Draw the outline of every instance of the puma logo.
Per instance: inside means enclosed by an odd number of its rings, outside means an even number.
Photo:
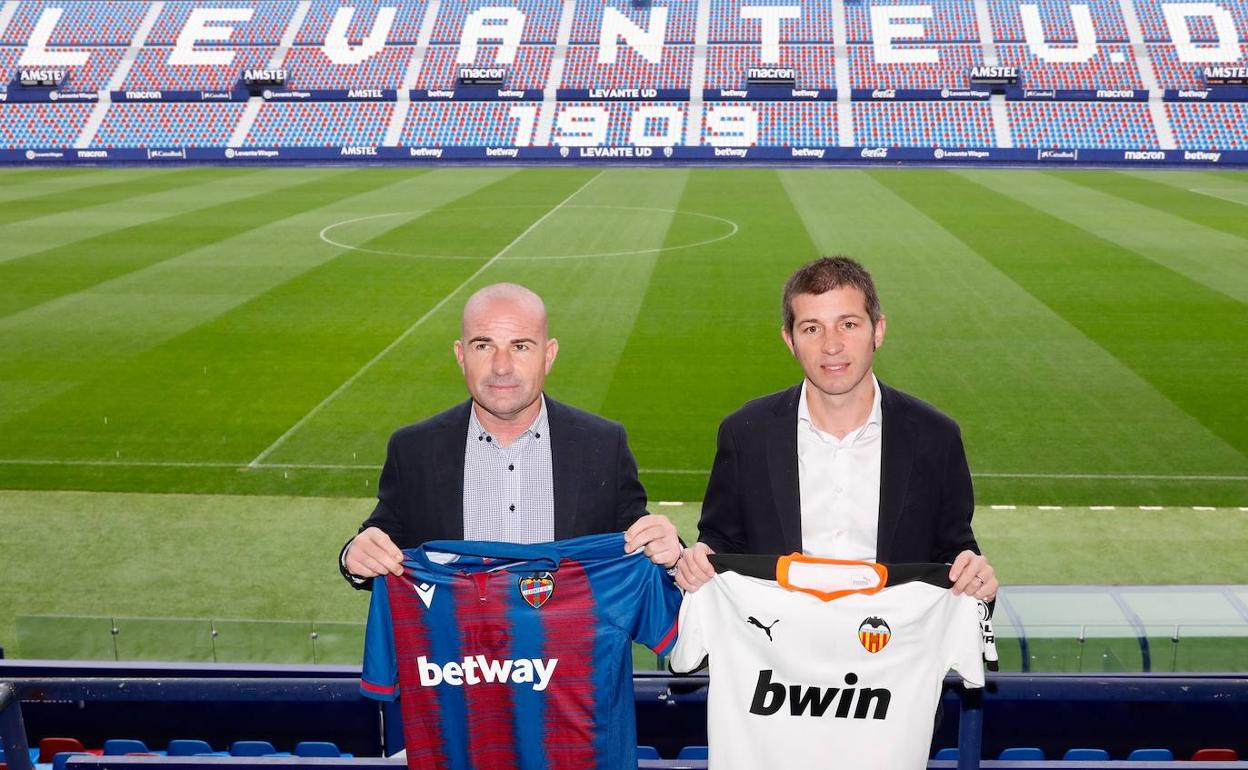
[[[755,626],[764,631],[766,634],[769,641],[774,641],[771,632],[771,628],[779,622],[779,618],[771,623],[772,624],[766,625],[762,624],[759,620],[752,616],[750,616],[747,621],[750,624]]]

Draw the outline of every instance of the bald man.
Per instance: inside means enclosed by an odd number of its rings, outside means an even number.
[[[501,283],[478,290],[464,305],[460,336],[453,350],[471,399],[391,435],[374,511],[340,553],[340,571],[357,589],[371,586],[371,578],[387,573],[402,575],[402,550],[438,538],[534,543],[625,530],[627,551],[642,549],[651,560],[667,568],[676,564],[681,548],[674,525],[665,517],[646,513],[646,494],[638,479],[636,463],[621,425],[547,398],[541,389],[558,353],[558,341],[548,335],[546,307],[538,295],[523,286]]]

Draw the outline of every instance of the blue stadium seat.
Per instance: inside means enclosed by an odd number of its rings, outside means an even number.
[[[938,750],[933,758],[936,760],[956,760],[958,757],[958,748],[954,747],[946,747]]]
[[[1174,757],[1171,750],[1162,748],[1142,748],[1133,750],[1127,757],[1127,761],[1173,761]]]
[[[172,739],[168,744],[166,753],[170,756],[218,755],[223,756],[229,756],[228,752],[216,752],[206,741],[195,739]]]
[[[678,760],[705,760],[709,759],[709,750],[707,746],[686,746],[681,748],[676,758]]]
[[[103,753],[107,756],[120,756],[133,753],[137,753],[144,754],[151,753],[145,743],[139,740],[131,739],[106,739],[103,745]]]
[[[319,757],[338,758],[343,756],[336,744],[324,741],[301,741],[295,745],[294,752],[295,756],[302,757]]]
[[[88,752],[74,751],[57,752],[52,759],[52,770],[65,770],[68,760],[71,756],[80,755],[91,756]]]
[[[649,759],[662,759],[658,751],[655,747],[646,745],[640,745],[636,747],[636,757],[638,760]]]
[[[1045,760],[1044,752],[1040,748],[1032,747],[1010,747],[1002,750],[998,758],[1001,760]]]
[[[275,748],[269,741],[255,740],[243,740],[232,743],[229,750],[230,756],[255,757],[278,754]]]
[[[1062,759],[1068,761],[1105,761],[1110,760],[1110,756],[1109,752],[1103,749],[1095,748],[1073,748],[1066,751]]]

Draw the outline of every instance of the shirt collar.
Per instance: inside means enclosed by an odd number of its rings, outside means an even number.
[[[874,396],[871,410],[865,423],[851,431],[848,435],[853,435],[870,425],[882,425],[882,395],[878,380],[873,373],[872,378],[874,389]],[[806,425],[809,429],[819,430],[814,424],[809,411],[807,393],[808,381],[803,378],[798,407],[798,426]]]
[[[540,438],[548,435],[548,418],[544,393],[539,397],[541,405],[537,416],[527,429],[518,436],[517,440],[531,437]],[[478,418],[474,402],[470,408],[470,419],[468,427],[468,437],[481,439],[492,435],[484,427]]]

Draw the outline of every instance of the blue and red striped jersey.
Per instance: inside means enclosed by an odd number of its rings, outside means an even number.
[[[662,655],[674,644],[681,593],[666,572],[639,554],[625,555],[623,534],[615,533],[534,545],[465,541],[432,541],[405,551],[404,575],[375,580],[367,628],[361,690],[366,696],[384,700],[400,699],[409,768],[446,768],[450,770],[636,768],[631,641],[641,642]]]

